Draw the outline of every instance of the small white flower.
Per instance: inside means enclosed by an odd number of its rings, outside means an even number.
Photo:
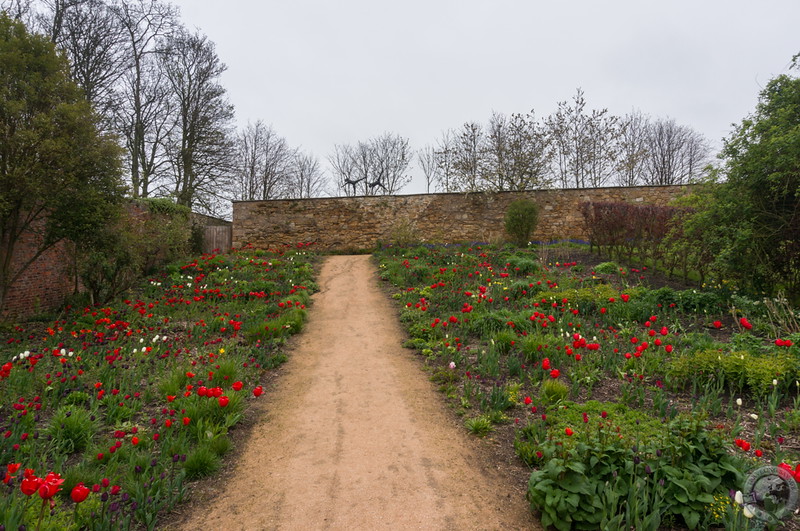
[[[774,378],[772,382],[773,386],[777,386],[778,385],[778,381],[779,380],[775,379]]]
[[[734,498],[736,503],[740,505],[743,505],[743,495],[741,491],[736,491],[735,496]]]
[[[742,406],[743,403],[741,398],[737,398],[736,401],[737,406]]]
[[[748,505],[744,505],[743,508],[743,513],[746,518],[750,519],[754,517],[755,515],[750,509]]]
[[[759,418],[757,414],[751,413],[750,416],[753,420],[758,420],[758,418]]]
[[[139,341],[139,343],[143,343],[144,342],[144,338],[140,338]]]
[[[133,352],[135,355],[138,351],[138,349],[136,348],[135,349],[134,347]]]
[[[63,347],[60,351],[60,354],[62,357],[66,355],[66,351]]]
[[[451,369],[455,369],[456,367],[456,366],[455,362],[451,361],[449,364],[449,368]]]

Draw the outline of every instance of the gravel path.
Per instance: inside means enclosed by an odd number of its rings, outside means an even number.
[[[519,492],[479,457],[478,446],[455,421],[413,357],[414,353],[401,347],[404,337],[391,304],[379,288],[375,268],[368,256],[331,256],[324,261],[306,329],[294,344],[285,372],[260,408],[265,411],[221,487],[206,492],[206,499],[196,500],[182,526],[186,530],[209,529],[303,529],[539,529]]]

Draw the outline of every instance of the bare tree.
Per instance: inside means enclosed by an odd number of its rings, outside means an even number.
[[[426,193],[430,193],[432,185],[435,186],[440,180],[440,168],[438,162],[437,152],[435,147],[431,145],[427,145],[417,152],[417,161],[419,166],[422,171],[426,181]]]
[[[175,103],[175,122],[169,138],[168,146],[173,172],[173,179],[170,185],[177,203],[191,208],[196,207],[207,212],[215,212],[223,190],[228,189],[231,166],[230,154],[232,149],[231,123],[233,118],[233,108],[227,99],[225,90],[218,81],[226,67],[219,60],[212,42],[203,34],[181,31],[167,38],[159,54],[164,74],[170,86]]]
[[[410,163],[411,153],[409,147],[408,140],[398,135],[388,133],[354,145],[336,145],[329,161],[339,190],[349,196],[364,195],[392,195],[398,193],[411,179],[406,173]]]
[[[482,126],[476,122],[466,122],[455,135],[453,145],[453,157],[452,161],[453,177],[451,184],[452,191],[461,191],[468,192],[483,190],[483,179],[486,162],[486,141]]]
[[[649,117],[637,110],[630,113],[623,120],[618,144],[619,154],[616,167],[617,184],[621,186],[635,186],[642,183],[643,175],[648,155],[647,140],[650,122]]]
[[[32,6],[33,0],[0,0],[0,11],[7,13],[9,17],[23,22],[26,26],[30,27],[31,25],[33,14]]]
[[[44,12],[37,13],[35,17],[42,33],[44,33],[53,43],[58,44],[61,40],[66,18],[70,11],[78,7],[88,0],[42,0]]]
[[[291,186],[290,182],[296,151],[290,148],[286,140],[278,135],[270,126],[266,125],[260,120],[253,124],[249,124],[237,134],[236,145],[235,177],[237,184],[237,198],[244,200],[265,200],[274,199],[285,196]]]
[[[532,113],[528,115],[514,114],[509,118],[493,112],[488,125],[487,145],[485,149],[487,156],[487,165],[485,174],[482,180],[486,189],[498,191],[523,190],[546,187],[550,185],[552,180],[549,174],[549,167],[552,153],[550,136],[544,126],[538,123]]]
[[[87,99],[101,114],[107,117],[115,100],[114,93],[115,84],[124,73],[128,65],[123,28],[115,13],[101,0],[85,0],[63,14],[59,40],[55,43],[65,50],[71,62],[71,75],[78,85],[82,88]]]
[[[688,183],[692,178],[697,177],[701,169],[707,164],[710,151],[708,144],[703,136],[694,130],[687,126],[678,125],[673,119],[667,118],[657,120],[651,123],[648,129],[647,142],[648,155],[644,173],[644,182],[649,185],[672,185]]]
[[[437,189],[447,192],[455,191],[454,182],[454,170],[455,140],[454,142],[455,133],[451,130],[445,130],[435,146],[436,163],[438,176]]]
[[[129,155],[131,185],[133,197],[148,197],[157,169],[163,166],[163,158],[158,160],[157,154],[163,152],[163,139],[167,130],[166,119],[171,113],[166,96],[169,90],[166,79],[160,72],[161,65],[155,58],[159,41],[178,29],[176,8],[157,0],[117,0],[111,7],[123,29],[129,64],[120,93],[120,104],[116,112],[117,127],[124,136]]]
[[[332,171],[335,177],[337,190],[344,193],[347,196],[354,196],[358,195],[358,186],[367,178],[356,174],[356,170],[355,159],[352,146],[345,144],[343,145],[335,145],[333,153],[328,158]]]
[[[571,103],[565,101],[558,104],[558,110],[546,120],[552,137],[555,153],[553,169],[560,186],[578,188],[602,186],[608,181],[614,171],[617,154],[616,144],[621,130],[618,117],[609,114],[607,109],[587,111],[585,98],[582,90],[578,89]]]
[[[373,169],[373,176],[367,186],[374,187],[380,187],[386,195],[395,195],[411,181],[411,177],[406,173],[411,161],[411,153],[408,139],[395,134],[387,133],[372,140],[370,146],[372,151]]]
[[[287,197],[300,199],[316,197],[320,196],[324,190],[326,182],[325,176],[322,172],[318,159],[313,155],[300,152],[295,152],[292,165],[291,185],[287,191]]]

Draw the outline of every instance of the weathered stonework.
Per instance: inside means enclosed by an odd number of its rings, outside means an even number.
[[[390,242],[405,234],[413,233],[421,240],[432,242],[490,242],[505,239],[504,216],[508,206],[512,201],[523,198],[531,199],[540,206],[539,223],[532,239],[540,241],[571,239],[586,239],[584,221],[579,209],[580,202],[621,201],[663,205],[688,192],[688,186],[539,190],[523,192],[430,194],[402,196],[384,196],[233,202],[233,244],[236,248],[250,243],[258,249],[301,242],[314,242],[318,248],[325,250],[369,249],[381,242]]]

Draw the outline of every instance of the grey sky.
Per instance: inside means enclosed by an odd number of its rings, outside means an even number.
[[[717,147],[732,125],[754,109],[759,91],[771,77],[786,72],[793,55],[800,52],[800,0],[660,0],[561,0],[539,1],[483,0],[328,1],[316,0],[173,0],[181,9],[184,25],[202,30],[217,46],[218,55],[229,68],[222,78],[241,125],[261,118],[292,144],[317,155],[323,163],[335,144],[351,143],[390,131],[407,137],[415,150],[435,141],[444,129],[455,128],[470,120],[486,122],[492,110],[508,114],[533,110],[540,117],[555,111],[557,102],[569,99],[582,87],[590,108],[604,108],[621,115],[635,108],[654,116],[668,117],[699,130]],[[421,177],[402,193],[424,191]]]

